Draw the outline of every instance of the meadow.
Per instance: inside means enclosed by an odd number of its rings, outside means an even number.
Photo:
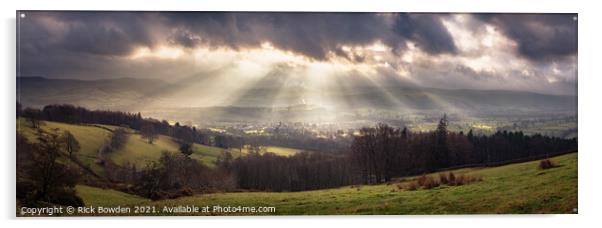
[[[112,190],[95,188],[81,185],[76,188],[79,195],[88,206],[153,206],[159,210],[165,206],[171,207],[191,205],[200,206],[243,206],[254,207],[267,206],[276,208],[276,212],[256,215],[321,215],[378,214],[494,214],[517,213],[537,214],[544,213],[577,213],[577,152],[552,158],[551,160],[559,166],[544,170],[538,169],[538,161],[513,164],[498,167],[478,168],[467,168],[453,171],[454,173],[480,177],[484,180],[461,186],[450,186],[444,185],[431,189],[420,189],[412,191],[397,187],[405,182],[412,181],[415,177],[400,178],[393,183],[377,185],[349,186],[333,189],[298,192],[245,192],[205,194],[166,200],[152,201]],[[196,215],[219,215],[219,213],[195,214]],[[432,173],[431,176],[437,177],[439,173]]]
[[[104,172],[104,168],[96,163],[98,156],[98,151],[106,141],[112,131],[120,127],[116,126],[95,124],[82,125],[62,123],[49,121],[41,121],[40,128],[45,131],[50,131],[58,128],[58,132],[69,131],[73,134],[78,141],[81,147],[80,151],[76,155],[79,160],[85,165],[89,167],[97,174],[102,176]],[[124,146],[120,149],[109,154],[109,158],[118,165],[133,164],[140,168],[144,167],[147,163],[158,160],[164,151],[179,153],[179,146],[175,139],[168,136],[160,135],[151,145],[144,139],[133,129],[126,128],[127,135],[127,140]],[[248,148],[244,147],[242,150],[234,148],[226,149],[194,143],[192,146],[192,153],[190,157],[200,161],[210,167],[215,167],[215,162],[222,151],[229,151],[234,157],[243,156],[248,154]],[[17,131],[21,133],[29,139],[36,140],[35,131],[27,121],[23,118],[17,119]],[[264,151],[283,156],[290,156],[300,152],[302,150],[291,148],[270,146],[266,146]]]

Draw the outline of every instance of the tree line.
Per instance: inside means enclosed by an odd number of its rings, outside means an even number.
[[[36,129],[40,120],[60,122],[75,124],[101,124],[119,126],[130,128],[139,131],[142,137],[146,139],[149,143],[153,143],[159,135],[165,135],[173,137],[182,143],[196,143],[214,146],[213,139],[216,134],[208,131],[196,129],[195,127],[183,126],[178,123],[171,125],[167,121],[148,118],[143,118],[140,113],[132,113],[116,111],[92,110],[67,104],[45,106],[41,109],[31,108],[24,108],[17,102],[17,115],[26,118],[29,123]]]
[[[451,132],[447,130],[448,121],[445,114],[434,132],[411,132],[406,128],[401,129],[392,127],[382,123],[373,128],[362,128],[359,135],[354,138],[349,155],[356,167],[355,172],[361,178],[361,183],[368,184],[380,183],[390,181],[392,177],[421,174],[448,168],[470,165],[485,165],[526,158],[541,157],[576,151],[577,147],[577,138],[567,139],[538,135],[526,135],[521,132],[513,132],[501,131],[491,135],[483,135],[477,136],[473,134],[472,130],[465,134],[461,132]]]
[[[376,184],[391,181],[393,177],[423,174],[454,167],[467,166],[482,166],[520,159],[541,158],[577,150],[577,138],[567,139],[538,135],[526,135],[521,132],[500,131],[492,135],[474,135],[471,130],[466,134],[462,132],[451,132],[447,130],[448,118],[444,115],[434,132],[412,132],[405,128],[395,128],[385,124],[362,128],[347,151],[341,154],[317,153],[303,152],[287,158],[268,153],[251,152],[248,156],[236,158],[228,166],[235,176],[240,188],[270,191],[299,191],[334,187],[357,184]]]

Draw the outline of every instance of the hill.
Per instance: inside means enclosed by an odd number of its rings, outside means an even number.
[[[111,130],[118,128],[118,126],[90,124],[83,125],[71,124],[48,121],[41,121],[41,128],[46,131],[53,129],[59,129],[59,131],[69,131],[73,134],[80,144],[81,148],[76,156],[84,165],[89,167],[98,175],[103,176],[104,172],[104,167],[96,163],[98,156],[98,151],[103,145],[111,134]],[[151,145],[132,129],[126,129],[128,137],[125,145],[120,149],[109,154],[109,158],[118,165],[133,164],[140,168],[144,167],[148,162],[156,161],[160,158],[162,151],[179,152],[179,145],[174,139],[168,136],[160,135]],[[193,154],[189,157],[199,160],[209,167],[213,167],[220,153],[227,149],[198,144],[194,143],[192,147]],[[24,118],[17,119],[17,130],[31,140],[35,140],[35,131]],[[264,149],[268,152],[284,156],[289,156],[299,152],[301,150],[291,148],[268,146]],[[248,153],[246,147],[240,151],[240,149],[228,149],[234,157],[245,155]]]
[[[83,106],[93,109],[119,109],[133,105],[145,99],[156,90],[168,86],[165,82],[158,80],[145,79],[125,78],[98,80],[55,79],[51,79],[40,77],[19,77],[17,80],[17,96],[19,101],[28,106],[39,107],[50,104],[71,104]]]
[[[117,128],[116,126],[100,125],[82,125],[62,123],[47,121],[41,121],[41,129],[47,131],[54,129],[59,129],[59,131],[70,131],[80,143],[81,149],[76,155],[79,160],[85,165],[89,167],[98,175],[103,176],[104,171],[104,167],[96,163],[98,156],[98,151],[112,133],[108,130]],[[143,167],[147,162],[157,160],[163,151],[178,152],[180,148],[175,141],[171,137],[160,135],[153,144],[148,144],[141,136],[131,129],[127,129],[128,134],[127,141],[122,149],[111,152],[109,156],[114,162],[121,165],[127,163],[134,164],[138,167]],[[194,144],[192,158],[199,160],[212,167],[219,154],[223,149],[204,145]],[[35,130],[22,118],[17,119],[17,131],[23,134],[31,140],[35,140]]]
[[[473,115],[509,115],[529,113],[546,113],[575,114],[577,103],[576,96],[542,94],[520,91],[478,90],[458,90],[427,88],[398,84],[389,84],[384,87],[369,84],[359,84],[346,87],[335,87],[322,91],[309,91],[303,88],[283,88],[279,86],[269,86],[251,85],[242,92],[219,102],[208,102],[214,100],[215,94],[205,94],[218,88],[209,88],[206,82],[182,82],[171,84],[157,80],[125,78],[98,80],[50,79],[39,77],[18,77],[17,82],[18,100],[25,106],[39,107],[50,104],[59,104],[68,103],[92,109],[107,109],[149,113],[154,117],[164,119],[193,120],[201,119],[215,121],[252,121],[269,119],[276,121],[294,121],[322,119],[326,116],[339,113],[351,115],[363,110],[376,110],[417,113],[432,112],[439,114],[443,111],[450,113],[456,112]],[[308,94],[320,94],[320,100],[307,100]]]
[[[178,198],[173,200],[150,201],[123,193],[84,186],[77,186],[77,192],[88,206],[136,206],[145,205],[154,206],[158,210],[162,210],[163,206],[184,206],[188,205],[205,206],[245,206],[254,207],[267,206],[276,208],[275,214],[288,215],[318,214],[478,214],[517,213],[575,213],[577,209],[577,152],[552,158],[559,167],[543,170],[537,169],[538,161],[534,161],[489,168],[471,168],[454,170],[453,173],[482,177],[483,181],[461,186],[441,186],[430,190],[422,189],[411,191],[397,188],[397,183],[368,186],[351,186],[333,189],[299,192],[259,192],[217,193]],[[409,177],[396,181],[402,184],[415,178]]]

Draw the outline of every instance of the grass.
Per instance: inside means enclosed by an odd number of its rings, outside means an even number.
[[[573,213],[577,205],[577,152],[550,159],[559,167],[545,170],[538,170],[538,161],[514,164],[491,168],[475,168],[458,170],[453,172],[482,177],[483,181],[461,186],[449,186],[443,185],[429,190],[421,189],[414,191],[399,190],[395,184],[368,186],[351,186],[339,188],[312,191],[279,193],[269,192],[218,193],[179,198],[171,200],[135,202],[131,204],[124,200],[121,206],[144,204],[158,207],[194,205],[201,207],[217,205],[226,206],[276,206],[276,214],[291,215],[314,214],[318,215],[355,214],[486,214],[509,213]],[[103,206],[105,201],[120,202],[112,199],[98,200],[85,191],[112,191],[107,190],[79,187],[78,193],[87,205]],[[437,174],[429,174],[437,178]],[[122,196],[128,198],[127,194]]]
[[[179,148],[178,144],[169,137],[161,135],[151,144],[150,144],[138,134],[128,134],[128,138],[123,148],[119,150],[115,151],[110,154],[110,157],[116,164],[123,165],[127,163],[134,164],[138,167],[144,167],[148,163],[159,159],[163,151],[178,152]]]
[[[115,206],[123,205],[125,204],[130,205],[134,205],[151,202],[150,200],[145,198],[109,189],[104,189],[86,186],[84,185],[76,185],[76,191],[79,196],[86,199],[86,205],[92,205]]]
[[[215,166],[215,162],[220,154],[224,149],[220,148],[214,147],[198,144],[194,143],[192,147],[193,152],[194,153],[190,155],[190,157],[201,161],[206,165],[210,166],[211,167]]]
[[[74,136],[80,145],[80,151],[76,153],[77,158],[92,169],[96,173],[102,175],[104,171],[103,167],[96,164],[97,154],[98,149],[102,146],[106,138],[110,135],[109,131],[93,126],[77,125],[45,121],[41,121],[40,127],[45,131],[49,131],[56,128],[60,129],[60,133],[66,130],[70,131]],[[31,140],[35,140],[35,130],[28,124],[24,118],[19,118],[17,121],[17,131],[21,132],[26,137]]]
[[[304,150],[298,149],[285,147],[271,146],[265,146],[265,152],[272,153],[282,156],[290,156],[294,155],[303,151]],[[231,148],[230,151],[234,157],[242,156],[243,155],[247,155],[249,152],[247,145],[243,147],[242,152],[240,149],[236,148]]]
[[[92,124],[82,125],[62,123],[47,121],[40,121],[42,129],[46,131],[57,128],[62,131],[67,130],[73,134],[80,144],[81,148],[77,155],[78,159],[88,166],[97,174],[104,175],[104,168],[94,162],[98,159],[98,150],[112,133],[106,129],[114,130],[119,127],[110,125]],[[149,161],[155,161],[159,159],[163,151],[178,152],[180,147],[171,137],[160,135],[151,145],[132,129],[125,129],[128,134],[128,138],[124,148],[117,151],[112,152],[109,157],[115,162],[120,165],[128,163],[133,164],[140,168],[144,167]],[[220,153],[226,149],[198,144],[193,144],[193,153],[190,158],[196,159],[211,167],[215,167],[215,162]],[[17,120],[17,130],[33,141],[36,137],[34,128],[33,130],[23,117]],[[285,156],[290,156],[301,151],[297,149],[282,147],[268,146],[266,151]],[[241,151],[238,149],[232,148],[228,150],[236,157],[248,154],[246,147]]]
[[[77,155],[78,159],[88,166],[97,174],[103,176],[104,174],[104,167],[95,163],[98,158],[97,152],[111,133],[108,129],[115,130],[117,126],[95,124],[83,125],[71,124],[48,121],[40,121],[42,130],[47,131],[58,128],[61,132],[67,130],[73,134],[80,144],[81,148]],[[148,161],[156,161],[161,156],[161,152],[165,150],[172,152],[179,152],[179,145],[170,137],[161,135],[151,145],[132,129],[126,129],[128,137],[126,144],[123,148],[110,154],[110,158],[118,164],[123,164],[127,163],[134,164],[138,167],[144,167]],[[198,144],[194,144],[192,158],[199,160],[209,166],[214,166],[214,163],[222,149]],[[36,137],[35,131],[24,118],[17,118],[17,130],[29,139],[34,141]]]
[[[249,153],[247,148],[245,147],[241,150],[237,148],[224,149],[222,148],[214,147],[198,144],[193,144],[193,154],[190,156],[193,158],[201,161],[205,164],[211,167],[215,166],[215,162],[222,151],[227,151],[231,153],[234,158],[247,155]],[[302,150],[291,148],[271,146],[266,146],[266,152],[273,153],[282,156],[291,156],[302,151]]]

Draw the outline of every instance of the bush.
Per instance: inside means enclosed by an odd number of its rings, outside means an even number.
[[[455,184],[456,179],[454,174],[453,172],[449,172],[448,174],[449,178],[448,178],[449,180],[448,181],[449,185],[454,186],[452,185],[456,185]]]
[[[542,170],[548,169],[556,167],[556,166],[551,160],[547,159],[543,160],[542,159],[539,163],[538,168]]]
[[[61,191],[58,191],[54,194],[51,196],[50,203],[58,204],[68,206],[72,206],[76,207],[80,206],[84,206],[84,203],[82,199],[78,196],[76,194],[75,190],[71,189],[65,189]]]
[[[178,191],[181,196],[192,196],[194,193],[192,189],[188,187],[184,187],[182,188]]]
[[[449,180],[446,174],[444,173],[439,173],[439,180],[441,184],[445,184],[445,185],[449,184]]]
[[[476,177],[461,175],[457,176],[451,172],[447,173],[449,174],[441,173],[439,175],[439,179],[435,179],[434,177],[424,175],[417,178],[413,181],[407,183],[403,185],[399,184],[397,185],[399,189],[406,189],[411,191],[416,190],[421,187],[425,189],[430,189],[438,187],[442,185],[457,186],[463,185],[475,182],[482,181],[482,177]]]
[[[417,182],[412,182],[408,183],[405,187],[407,190],[412,191],[417,190],[418,188]]]
[[[178,190],[167,194],[167,198],[171,199],[175,199],[181,197],[188,196],[192,196],[194,193],[191,188],[185,187],[183,187]]]
[[[159,200],[165,199],[169,198],[169,194],[167,192],[163,191],[152,191],[149,196],[150,199],[154,201]]]
[[[420,176],[419,179],[418,177],[416,181],[419,186],[424,186],[424,185],[427,180],[427,176],[423,175],[424,176]]]
[[[426,189],[431,189],[440,186],[440,185],[439,181],[435,180],[433,177],[427,176],[427,177],[423,185],[422,186]]]
[[[397,189],[399,190],[403,190],[404,188],[404,184],[403,186],[400,182],[399,184],[396,184]]]
[[[467,180],[466,180],[464,175],[459,175],[455,180],[454,184],[457,186],[463,185],[467,183]]]

